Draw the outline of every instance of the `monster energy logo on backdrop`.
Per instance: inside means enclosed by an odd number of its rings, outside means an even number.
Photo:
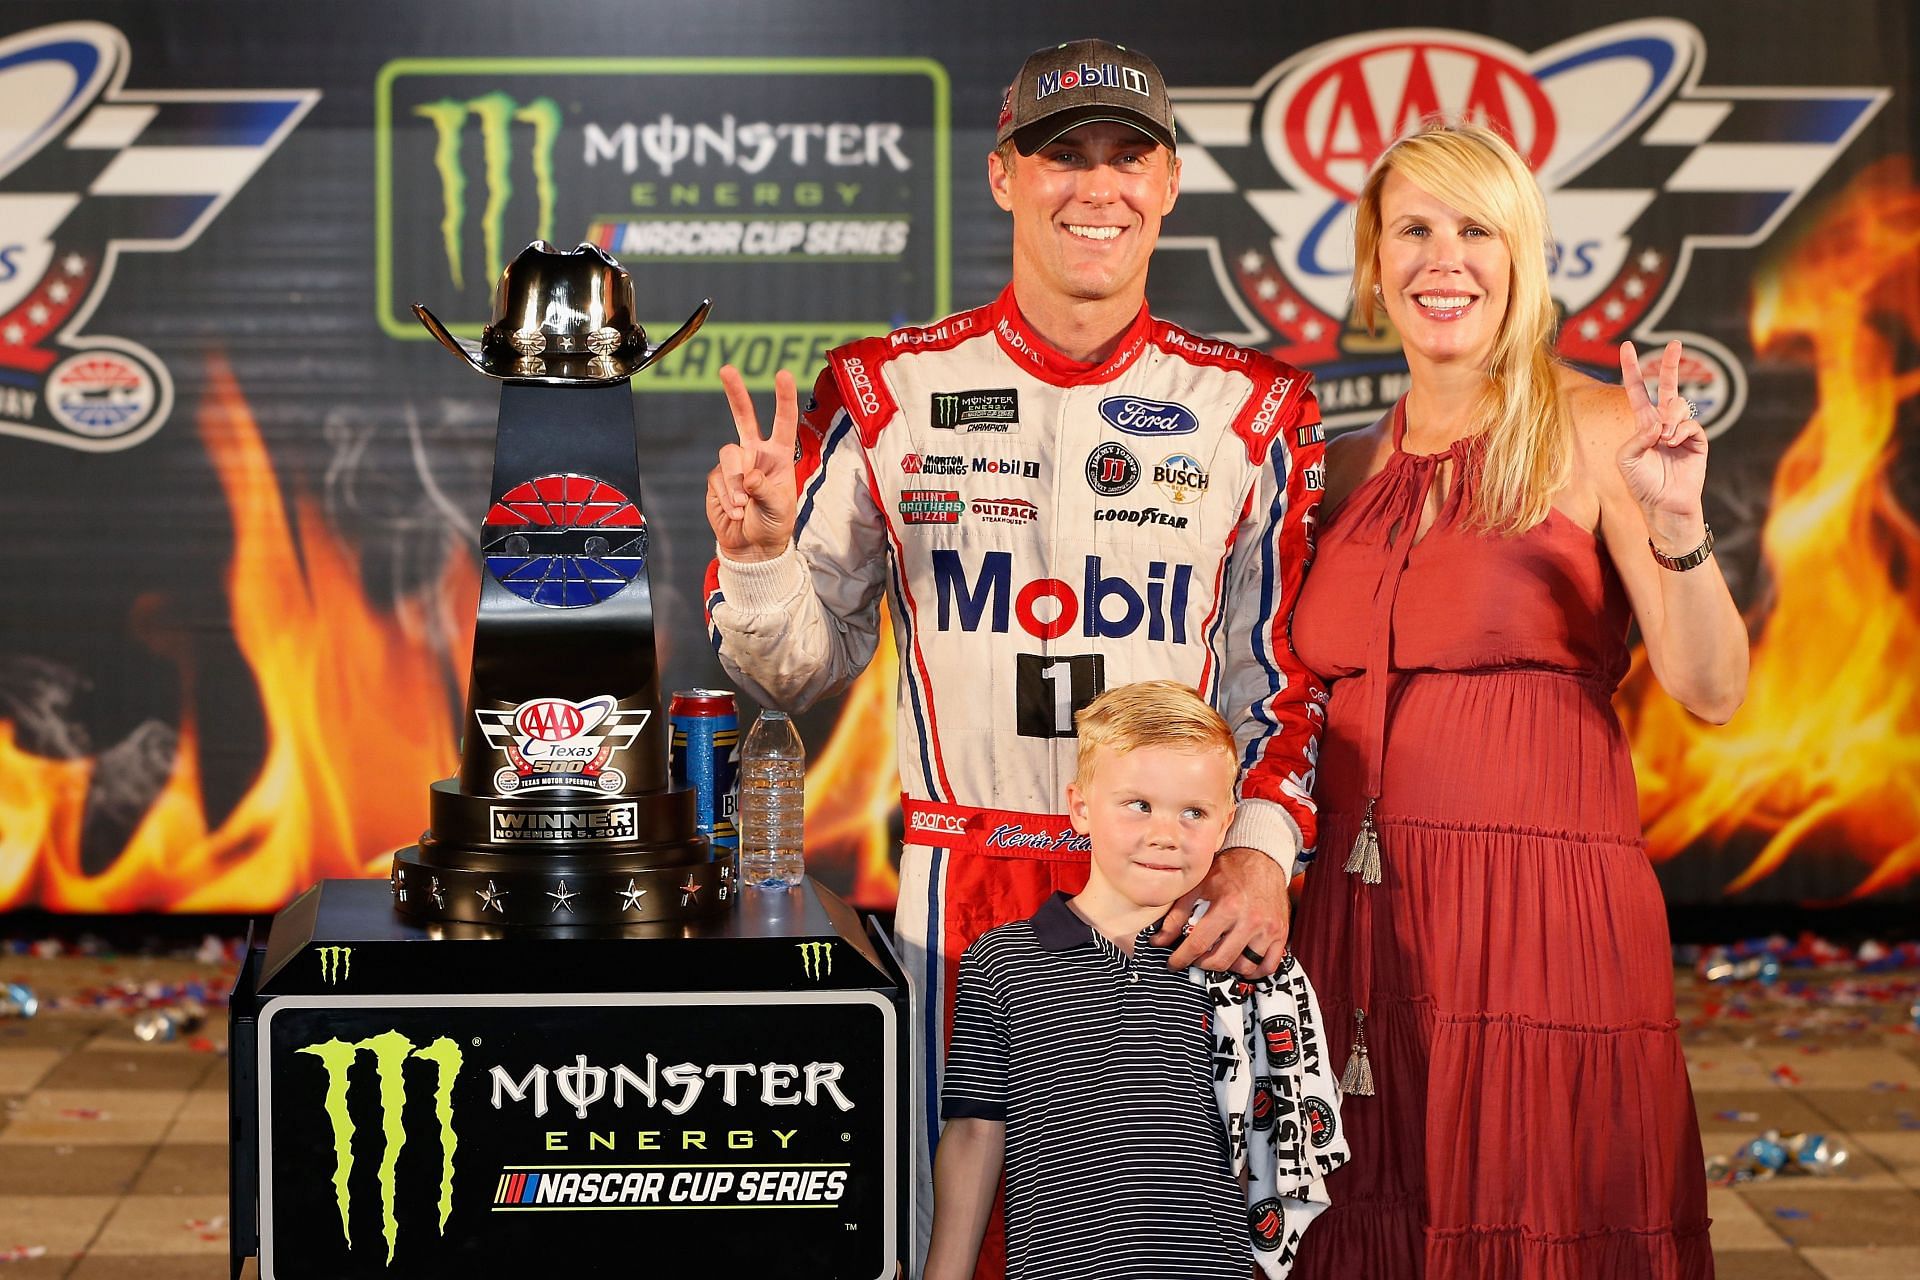
[[[832,972],[832,953],[833,943],[816,941],[797,944],[801,953],[804,971],[809,978],[817,981]]]
[[[436,135],[434,163],[441,182],[442,206],[441,232],[451,279],[456,288],[464,288],[461,253],[468,184],[462,153],[468,119],[477,120],[482,148],[485,203],[480,217],[487,281],[497,279],[502,270],[506,210],[512,196],[513,124],[520,123],[532,127],[531,159],[538,205],[537,227],[532,238],[552,240],[556,194],[553,159],[562,120],[561,110],[551,98],[539,97],[525,104],[500,91],[465,100],[443,99],[414,107],[414,113],[431,121]]]
[[[320,962],[322,978],[328,985],[333,985],[350,977],[352,948],[340,946],[323,946],[316,949]]]
[[[329,1078],[323,1107],[331,1122],[336,1162],[332,1180],[347,1248],[352,1249],[350,1211],[355,1125],[348,1107],[351,1069],[363,1049],[373,1056],[377,1079],[383,1146],[378,1172],[387,1263],[392,1264],[397,1236],[395,1172],[407,1135],[402,1123],[407,1087],[403,1069],[409,1056],[434,1064],[438,1072],[433,1098],[439,1125],[442,1162],[438,1218],[439,1232],[443,1237],[452,1207],[453,1159],[458,1144],[454,1126],[452,1088],[462,1064],[462,1053],[453,1041],[443,1036],[421,1049],[399,1031],[388,1031],[354,1043],[336,1039],[300,1048],[296,1052],[320,1058]]]

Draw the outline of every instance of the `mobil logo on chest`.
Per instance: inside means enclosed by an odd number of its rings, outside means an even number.
[[[1040,576],[1016,586],[1012,552],[992,551],[980,555],[978,568],[970,571],[961,551],[937,548],[930,553],[937,591],[937,623],[939,630],[1008,632],[1015,625],[1038,640],[1051,641],[1075,632],[1089,638],[1125,639],[1145,629],[1148,640],[1187,644],[1186,617],[1193,573],[1191,565],[1152,559],[1134,580],[1104,574],[1101,556],[1087,555],[1077,586],[1061,578]]]

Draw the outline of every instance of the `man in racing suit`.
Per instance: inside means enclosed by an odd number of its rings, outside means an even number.
[[[1294,655],[1287,627],[1307,560],[1323,465],[1319,414],[1305,374],[1253,351],[1194,335],[1148,314],[1146,260],[1179,190],[1172,113],[1158,69],[1138,53],[1095,40],[1034,53],[1009,91],[988,176],[997,203],[1014,215],[1013,283],[988,306],[834,350],[803,414],[788,375],[778,375],[772,438],[764,439],[738,373],[722,371],[741,443],[724,447],[709,480],[708,509],[719,551],[706,587],[709,627],[725,668],[758,700],[795,711],[847,687],[873,657],[885,591],[901,668],[896,719],[905,827],[896,930],[918,1003],[915,1143],[920,1173],[918,1258],[924,1256],[942,1065],[959,956],[986,928],[1031,915],[1055,888],[1076,893],[1086,878],[1087,845],[1060,811],[1075,768],[1074,712],[1110,685],[1166,677],[1192,685],[1233,723],[1242,760],[1238,813],[1208,880],[1170,912],[1162,940],[1175,938],[1200,897],[1210,904],[1172,961],[1264,975],[1281,963],[1287,924],[1286,882],[1298,853],[1313,846],[1312,781],[1323,692]],[[998,1274],[998,1212],[982,1249],[982,1273]]]

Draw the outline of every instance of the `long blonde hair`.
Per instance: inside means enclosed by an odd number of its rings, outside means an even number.
[[[1395,170],[1433,196],[1486,224],[1508,244],[1511,262],[1508,303],[1487,367],[1488,380],[1475,414],[1480,460],[1480,476],[1466,496],[1468,526],[1508,534],[1522,533],[1546,519],[1554,495],[1570,477],[1573,451],[1570,423],[1558,386],[1560,364],[1553,352],[1557,318],[1548,282],[1548,255],[1552,250],[1543,195],[1524,162],[1506,140],[1490,129],[1462,123],[1429,120],[1419,131],[1393,144],[1374,164],[1355,208],[1355,290],[1358,318],[1373,332],[1380,311],[1378,253],[1381,230],[1381,194],[1387,174]]]

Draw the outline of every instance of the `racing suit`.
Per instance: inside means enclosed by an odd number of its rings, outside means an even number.
[[[716,562],[707,575],[706,604],[712,637],[727,672],[760,701],[795,711],[848,686],[875,653],[881,593],[887,591],[900,668],[896,724],[905,827],[896,933],[915,991],[919,1259],[931,1219],[931,1153],[938,1136],[939,1086],[960,954],[986,928],[1031,915],[1056,887],[1077,893],[1087,876],[1088,846],[1062,813],[1077,761],[1072,715],[1105,687],[1165,677],[1193,686],[1228,718],[1240,752],[1239,808],[1224,843],[1261,849],[1287,869],[1313,842],[1312,782],[1325,693],[1293,653],[1288,626],[1311,547],[1311,524],[1323,477],[1321,420],[1305,374],[1256,352],[1194,335],[1140,311],[1111,356],[1091,367],[1067,360],[1023,322],[1009,286],[992,305],[834,350],[802,415],[796,446],[797,512],[793,548],[765,563]],[[997,1212],[981,1257],[998,1257]]]

